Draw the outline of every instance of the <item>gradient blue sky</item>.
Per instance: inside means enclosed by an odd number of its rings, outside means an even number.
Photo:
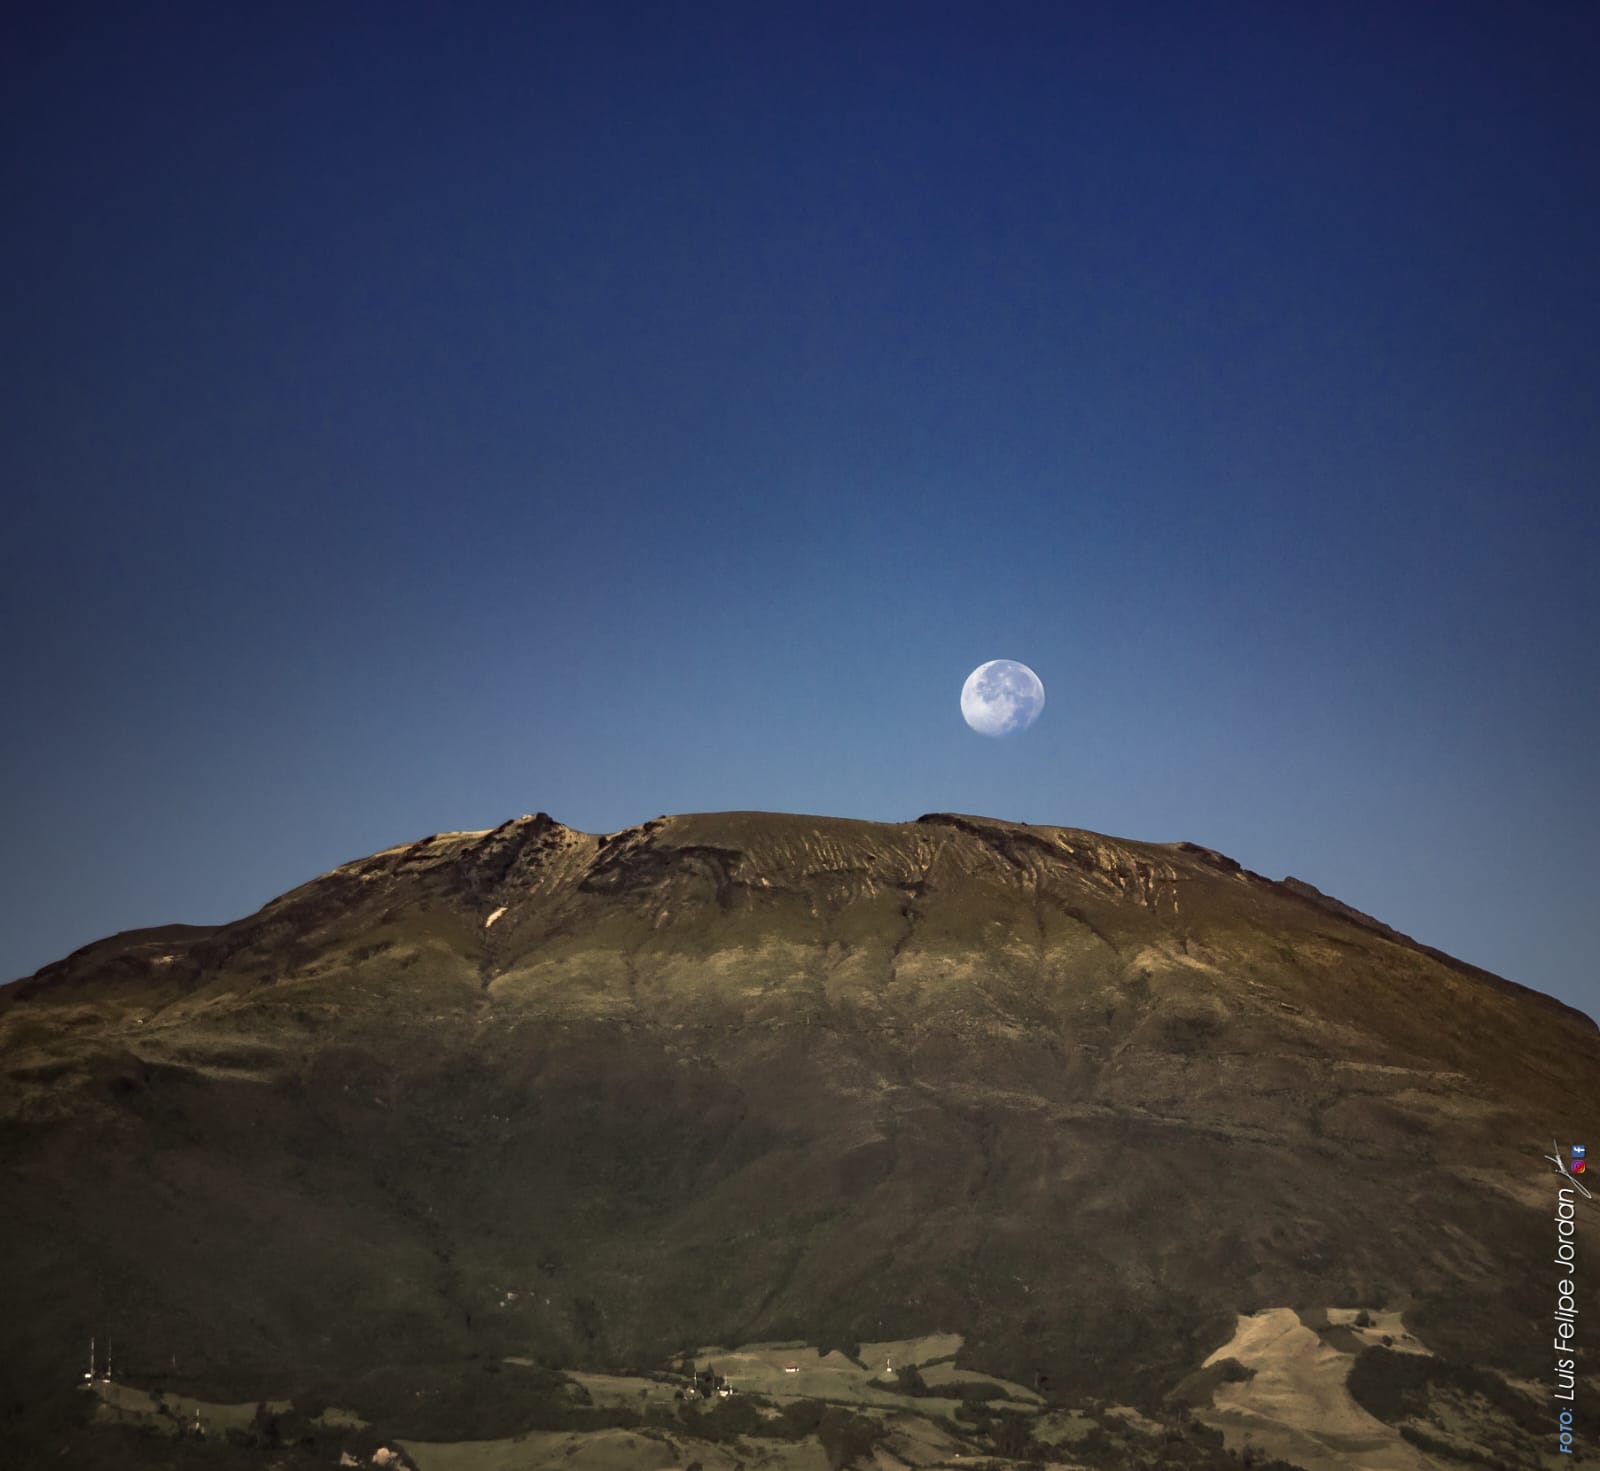
[[[0,975],[17,976],[119,927],[232,919],[338,862],[441,829],[485,827],[534,809],[595,832],[678,811],[757,807],[899,820],[949,809],[1214,846],[1274,878],[1291,872],[1449,952],[1600,1013],[1593,933],[1596,904],[1600,198],[1595,174],[1600,6],[857,4],[39,6],[16,10],[0,70],[6,134],[3,316],[3,893]],[[965,674],[993,656],[1028,662],[1049,690],[1039,724],[1009,743],[969,732],[956,704]]]

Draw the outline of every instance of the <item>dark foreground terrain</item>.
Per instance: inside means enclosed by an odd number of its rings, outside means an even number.
[[[656,1375],[706,1347],[795,1342],[855,1359],[863,1344],[956,1334],[952,1371],[988,1374],[1038,1397],[1030,1415],[1137,1411],[1152,1432],[1179,1417],[1310,1466],[1556,1465],[1551,1394],[1555,1176],[1539,1156],[1596,1122],[1600,1031],[1561,1003],[1433,952],[1295,881],[1266,881],[1212,851],[942,814],[899,825],[737,812],[662,819],[600,838],[533,816],[484,833],[441,835],[343,866],[232,925],[137,931],[104,940],[0,992],[1,1426],[18,1455],[89,1458],[119,1430],[81,1381],[91,1332],[112,1339],[117,1380],[214,1403],[283,1401],[308,1418],[331,1404],[417,1442],[487,1441],[572,1430],[574,1373]],[[1107,1465],[1192,1464],[1182,1438],[1085,1448],[979,1425],[961,1455]],[[224,1453],[210,1443],[140,1440],[157,1465]],[[249,1465],[303,1453],[239,1434],[229,1445]],[[1580,1214],[1579,1261],[1600,1262],[1590,1210]],[[1577,1405],[1599,1424],[1600,1381],[1581,1379]],[[1328,1404],[1357,1418],[1306,1441]],[[849,1444],[842,1463],[889,1452]]]

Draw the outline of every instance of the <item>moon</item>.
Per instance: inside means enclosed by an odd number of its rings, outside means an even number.
[[[1017,734],[1034,723],[1044,705],[1045,695],[1043,683],[1031,668],[1012,659],[995,659],[982,664],[968,676],[962,688],[960,700],[963,717],[972,730],[987,736],[1001,738]]]

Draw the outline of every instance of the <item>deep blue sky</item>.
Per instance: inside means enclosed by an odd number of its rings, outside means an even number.
[[[899,820],[948,809],[1215,846],[1274,878],[1292,872],[1442,949],[1600,1012],[1595,969],[1600,340],[1596,5],[719,5],[31,6],[4,48],[3,538],[1,975],[17,976],[119,927],[232,919],[338,862],[441,829],[485,827],[534,809],[595,832],[678,811],[757,807]],[[970,733],[956,707],[966,672],[992,656],[1027,661],[1049,690],[1040,723],[1009,743]]]

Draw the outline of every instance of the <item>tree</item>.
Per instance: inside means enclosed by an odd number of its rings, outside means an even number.
[[[877,1422],[830,1405],[823,1410],[818,1427],[819,1439],[829,1460],[831,1471],[843,1471],[854,1463],[868,1459],[883,1431]]]
[[[928,1393],[928,1387],[918,1367],[912,1362],[899,1368],[897,1388],[903,1393],[913,1395],[923,1395]]]
[[[1033,1441],[1032,1426],[1028,1417],[1020,1412],[1006,1411],[1000,1414],[991,1431],[992,1443],[997,1454],[1008,1459],[1024,1459],[1028,1457]]]
[[[266,1402],[258,1402],[251,1427],[263,1447],[275,1448],[279,1446],[281,1439],[278,1417],[269,1410]]]

